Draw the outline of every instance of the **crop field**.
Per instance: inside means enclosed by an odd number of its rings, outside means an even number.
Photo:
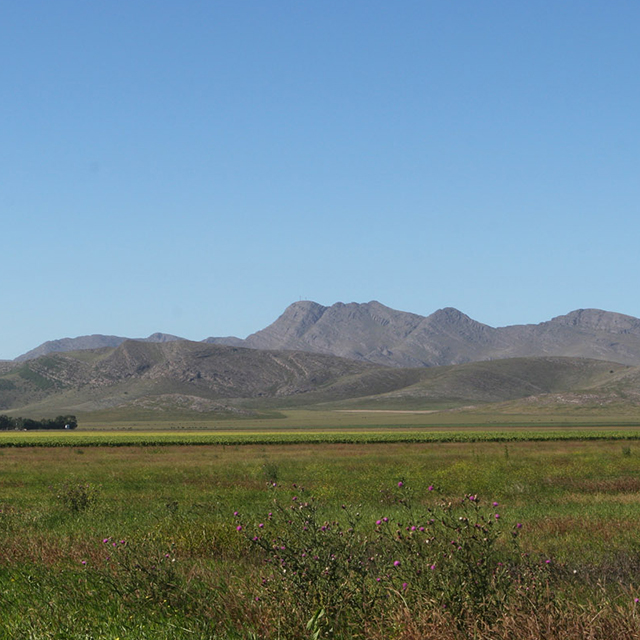
[[[0,638],[239,638],[635,638],[640,637],[640,443],[636,429],[616,426],[565,430],[422,430],[398,429],[216,433],[135,432],[3,433],[0,439]]]
[[[257,445],[287,445],[300,444],[317,445],[340,444],[410,443],[483,442],[538,442],[543,441],[612,440],[629,441],[640,440],[640,429],[579,429],[569,430],[547,429],[534,431],[522,430],[505,430],[493,431],[470,429],[464,431],[452,430],[440,431],[396,428],[392,429],[364,430],[360,429],[336,430],[233,431],[172,433],[165,431],[136,431],[124,432],[96,431],[88,433],[35,431],[31,432],[0,432],[0,448],[67,447],[117,447],[136,446],[141,447],[217,445],[226,446]]]

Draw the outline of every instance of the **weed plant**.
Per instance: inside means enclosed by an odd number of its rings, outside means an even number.
[[[86,511],[95,507],[98,502],[100,493],[100,487],[92,483],[80,483],[69,481],[65,481],[58,486],[55,492],[56,499],[63,508],[68,511],[75,514]]]
[[[323,519],[317,501],[296,484],[288,505],[278,497],[262,522],[247,524],[236,511],[236,528],[263,560],[265,569],[254,600],[282,607],[281,628],[293,620],[308,620],[307,627],[319,637],[330,637],[356,627],[367,632],[373,621],[384,620],[401,606],[423,616],[435,612],[446,614],[459,629],[492,624],[502,616],[514,600],[537,599],[549,594],[549,562],[534,563],[520,552],[518,540],[522,524],[505,527],[496,502],[483,506],[478,495],[467,495],[456,501],[440,501],[420,513],[414,508],[408,487],[400,480],[396,492],[387,492],[386,501],[402,506],[403,521],[383,515],[374,523],[363,523],[360,513],[352,506],[342,505],[342,517],[331,520]],[[274,492],[279,490],[276,483],[270,483]]]

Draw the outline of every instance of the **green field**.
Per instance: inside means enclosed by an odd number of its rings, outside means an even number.
[[[622,427],[640,427],[640,411],[618,413],[587,410],[537,414],[530,412],[499,413],[489,407],[454,411],[406,410],[333,410],[321,408],[262,410],[258,416],[230,415],[222,417],[209,414],[171,412],[115,410],[78,413],[79,432],[98,430],[121,431],[137,430],[200,431],[254,430],[271,431],[310,429],[332,430],[357,428],[391,430],[402,428],[433,430],[464,430],[473,429],[510,430],[548,428],[569,428],[600,427],[608,429]]]
[[[333,428],[313,429],[186,431],[79,431],[72,433],[0,433],[0,638],[445,638],[464,637],[633,638],[640,633],[635,598],[640,596],[640,508],[640,430],[620,425],[524,428],[433,425],[421,428],[415,413],[389,427],[347,429],[343,413]],[[517,532],[518,549],[511,546],[512,534]]]

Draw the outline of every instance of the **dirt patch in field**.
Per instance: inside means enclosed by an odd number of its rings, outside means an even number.
[[[350,410],[337,410],[337,412],[342,413],[365,413],[388,414],[430,414],[439,412],[439,410],[371,410],[363,409],[361,410],[354,409]]]

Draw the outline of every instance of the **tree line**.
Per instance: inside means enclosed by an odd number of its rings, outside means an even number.
[[[44,418],[40,420],[18,417],[12,417],[5,415],[0,415],[0,431],[15,430],[41,430],[64,429],[73,429],[77,428],[77,420],[75,415],[62,415],[52,419]]]

